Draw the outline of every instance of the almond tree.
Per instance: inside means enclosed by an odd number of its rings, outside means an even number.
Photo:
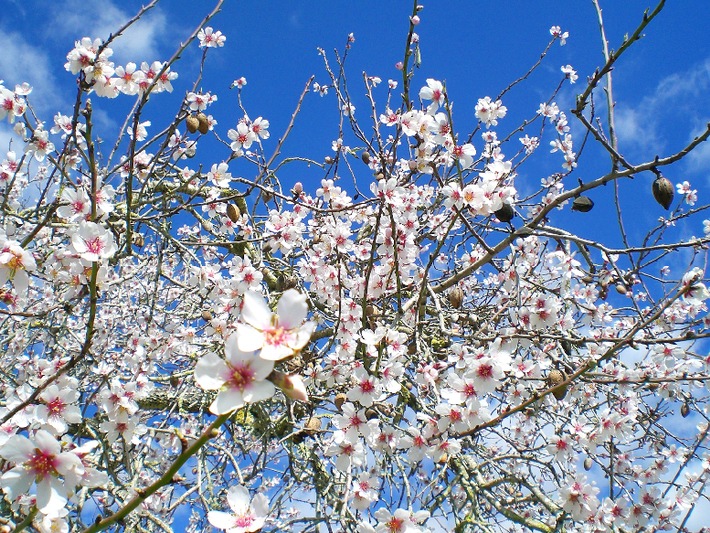
[[[203,49],[200,74],[230,38],[214,27],[221,0],[168,59],[117,66],[112,60],[112,43],[157,4],[155,0],[110,36],[81,36],[68,51],[65,70],[77,77],[75,107],[57,112],[52,121],[33,112],[31,86],[0,87],[0,118],[13,125],[14,143],[0,167],[0,336],[2,343],[0,382],[0,526],[9,531],[203,531],[212,526],[229,531],[621,531],[682,530],[703,501],[710,468],[707,441],[708,322],[705,267],[710,228],[697,191],[685,180],[675,184],[666,177],[710,135],[709,125],[681,150],[635,161],[625,156],[616,134],[612,73],[618,61],[664,13],[662,0],[622,40],[606,33],[600,4],[594,0],[604,54],[597,70],[583,75],[563,64],[545,99],[522,124],[507,124],[511,98],[571,35],[552,26],[548,46],[532,57],[530,70],[496,95],[476,95],[475,118],[455,115],[445,82],[428,76],[416,28],[426,22],[426,10],[416,3],[402,17],[406,44],[398,80],[346,79],[355,36],[335,55],[321,51],[324,71],[307,81],[286,130],[272,135],[267,110],[250,110],[247,81],[240,77],[232,86],[243,115],[235,125],[209,114],[218,90],[179,77],[180,57],[189,46]],[[305,97],[339,109],[336,135],[323,160],[283,151]],[[613,189],[617,218],[604,243],[581,236],[579,219],[594,220],[594,195]],[[651,229],[622,216],[628,209],[619,190],[655,198],[661,216]],[[108,138],[94,118],[126,101],[134,102],[117,137]],[[553,160],[557,169],[532,186],[518,176],[541,158]],[[560,89],[570,83],[579,91],[572,110],[557,104]],[[281,182],[292,167],[304,177],[300,182]],[[601,158],[609,163],[601,174],[588,169]],[[178,102],[167,120],[163,100]],[[365,89],[365,106],[350,96]]]

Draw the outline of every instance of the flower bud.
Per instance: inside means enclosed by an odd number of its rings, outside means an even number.
[[[303,191],[303,186],[301,182],[296,182],[293,187],[292,191],[294,195],[300,195]]]
[[[277,371],[273,371],[269,377],[273,384],[282,390],[282,391],[289,399],[298,400],[306,402],[308,401],[308,394],[304,383],[300,375],[292,374],[287,374]]]

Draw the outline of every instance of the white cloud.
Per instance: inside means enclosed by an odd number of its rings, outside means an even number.
[[[138,12],[123,9],[110,0],[102,0],[90,2],[83,0],[68,0],[55,5],[56,15],[62,22],[63,37],[68,39],[72,42],[86,36],[105,40],[133,17]],[[113,60],[118,64],[132,61],[136,63],[165,59],[160,55],[160,43],[168,28],[167,16],[160,9],[154,8],[146,13],[143,17],[131,26],[110,45],[114,52]]]
[[[4,84],[8,89],[13,90],[16,84],[27,82],[34,88],[30,96],[30,100],[35,108],[40,112],[56,107],[59,98],[54,89],[56,80],[52,73],[54,69],[46,53],[40,48],[35,46],[24,40],[21,34],[5,31],[0,31],[0,48],[3,52],[0,56],[0,78],[4,79]]]
[[[689,133],[681,135],[683,139],[697,135],[704,127],[698,128],[698,119],[697,114],[699,109],[707,109],[707,97],[710,92],[710,57],[685,71],[674,73],[664,78],[647,94],[635,103],[622,99],[617,102],[615,119],[618,137],[623,151],[625,147],[646,152],[662,153],[670,145],[672,150],[680,148],[677,141],[678,128],[682,128]],[[696,161],[705,163],[710,154],[701,154]]]

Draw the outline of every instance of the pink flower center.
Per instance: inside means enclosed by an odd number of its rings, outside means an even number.
[[[254,371],[247,365],[239,365],[231,368],[232,372],[229,382],[229,387],[243,392],[254,380]]]
[[[267,345],[280,346],[286,344],[289,336],[287,332],[284,328],[276,326],[277,327],[269,327],[263,331],[264,338]]]
[[[56,457],[52,454],[46,452],[36,448],[34,452],[30,457],[25,467],[34,474],[38,480],[41,480],[48,475],[57,475],[56,467],[57,463]]]
[[[46,404],[50,414],[50,416],[55,415],[60,415],[65,409],[66,405],[64,401],[60,398],[54,398]]]
[[[493,369],[492,365],[488,364],[483,364],[479,367],[478,372],[478,376],[482,378],[492,378],[493,376]]]
[[[404,524],[404,520],[396,517],[392,517],[385,525],[391,533],[395,533],[399,532]]]
[[[103,251],[104,247],[102,240],[98,236],[93,238],[85,241],[88,251],[89,251],[98,255]]]
[[[241,516],[235,517],[235,527],[240,527],[245,528],[251,526],[254,521],[254,517],[250,515],[243,515],[245,516]]]

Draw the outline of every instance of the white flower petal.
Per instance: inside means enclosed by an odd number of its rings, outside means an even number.
[[[232,514],[220,511],[209,511],[207,517],[211,525],[217,528],[227,530],[236,527],[236,517]]]
[[[35,445],[30,440],[23,436],[19,435],[14,435],[8,439],[6,443],[0,449],[0,456],[9,461],[15,463],[22,463],[26,461],[35,448]]]
[[[256,359],[254,352],[256,350],[244,350],[239,348],[239,340],[240,336],[238,333],[230,336],[225,342],[225,353],[227,361],[232,367],[245,363],[249,363]],[[260,335],[259,332],[256,333]]]
[[[241,324],[237,324],[237,329],[236,333],[238,349],[244,352],[252,352],[256,350],[261,349],[265,341],[264,336],[262,332],[249,325],[239,323]]]
[[[258,329],[265,329],[271,325],[272,313],[263,297],[252,291],[247,291],[244,295],[244,305],[242,311],[241,319],[254,327]]]
[[[229,413],[241,407],[245,404],[242,392],[236,389],[226,389],[221,391],[220,391],[210,407],[210,411],[215,414],[218,415]]]
[[[234,512],[238,516],[247,514],[249,512],[250,504],[250,495],[248,490],[246,487],[239,485],[235,485],[230,488],[227,494],[227,500],[230,507]]]
[[[264,345],[260,353],[260,357],[265,360],[270,361],[279,361],[292,355],[293,355],[293,349],[288,346],[284,344],[279,346],[275,345]]]
[[[267,399],[272,397],[275,392],[275,385],[269,381],[255,381],[245,391],[243,395],[245,403],[253,403]]]
[[[225,362],[214,353],[208,352],[206,355],[199,359],[195,367],[194,376],[197,384],[204,390],[215,390],[220,388],[225,382],[225,376],[230,372]]]
[[[305,320],[308,310],[308,306],[306,302],[306,296],[293,289],[289,289],[283,293],[277,305],[277,310],[279,318],[279,325],[287,329],[293,329],[299,326]]]
[[[37,494],[36,499],[37,503],[37,507],[42,514],[55,514],[63,508],[67,502],[66,494],[61,492],[63,488],[61,482],[55,477],[49,476],[37,483]]]

